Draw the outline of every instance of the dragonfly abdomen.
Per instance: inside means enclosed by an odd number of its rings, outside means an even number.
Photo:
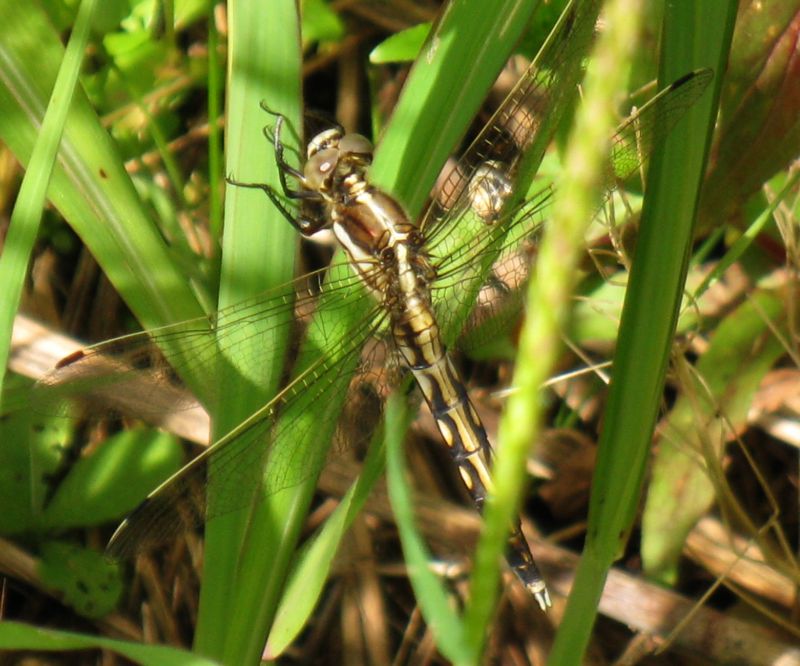
[[[459,471],[462,480],[478,508],[482,510],[487,494],[492,490],[492,482],[490,474],[491,450],[487,435],[448,356],[444,355],[436,364],[422,368],[417,368],[412,371],[430,408],[439,430]]]
[[[487,495],[493,488],[491,473],[492,450],[486,431],[440,338],[439,329],[432,312],[426,305],[426,298],[411,298],[415,306],[404,313],[394,313],[393,333],[396,345],[412,372],[434,417],[438,429],[459,472],[461,479],[478,509],[482,511]],[[546,586],[520,528],[516,520],[512,526],[507,549],[507,559],[512,569],[545,610],[551,604]]]

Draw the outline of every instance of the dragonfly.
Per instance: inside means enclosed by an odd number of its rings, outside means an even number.
[[[206,497],[205,487],[223,475],[241,489],[270,484],[262,490],[268,494],[301,482],[310,474],[301,454],[272,443],[322,426],[313,417],[318,401],[344,378],[382,380],[410,374],[418,386],[463,483],[479,511],[492,489],[492,446],[450,353],[491,266],[534,235],[545,218],[555,190],[549,185],[526,199],[517,186],[526,164],[540,159],[560,116],[570,102],[581,68],[581,55],[592,40],[595,18],[588,2],[572,5],[541,53],[449,173],[420,220],[410,220],[399,201],[370,183],[371,142],[334,125],[311,138],[303,165],[291,165],[284,142],[285,117],[267,108],[276,120],[270,134],[281,185],[279,190],[257,183],[233,183],[262,190],[300,234],[307,236],[331,228],[344,255],[325,272],[306,277],[206,317],[101,343],[68,356],[36,385],[37,402],[59,408],[74,400],[93,402],[108,411],[131,410],[123,404],[126,396],[151,383],[166,387],[167,395],[156,408],[137,401],[137,416],[155,421],[164,413],[196,405],[179,379],[238,351],[237,331],[248,322],[293,307],[296,313],[319,312],[364,300],[367,312],[335,330],[291,318],[275,328],[307,338],[315,353],[298,352],[294,374],[275,397],[157,488],[120,526],[107,547],[112,556],[125,557],[165,541],[209,519],[241,507],[241,496]],[[679,79],[626,121],[611,140],[609,185],[635,174],[647,153],[701,95],[712,79],[710,70],[698,70]],[[509,529],[506,561],[543,609],[551,605],[550,595],[517,520]],[[370,361],[379,349],[396,361],[397,372],[376,371]],[[267,482],[259,471],[267,464],[275,470]],[[304,204],[298,217],[291,202]]]

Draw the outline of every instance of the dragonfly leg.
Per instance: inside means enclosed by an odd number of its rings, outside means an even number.
[[[297,134],[285,115],[270,108],[263,100],[260,107],[266,112],[276,118],[274,129],[264,127],[264,133],[273,145],[277,165],[282,189],[285,196],[290,199],[324,201],[321,194],[308,188],[299,190],[292,189],[288,184],[286,178],[287,174],[305,185],[305,176],[303,172],[289,164],[284,157],[286,147],[282,139],[283,127],[287,126],[294,137],[298,139]]]
[[[344,127],[326,114],[313,110],[307,110],[303,113],[306,120],[311,119],[323,126],[327,126],[338,131],[340,134],[345,135]],[[286,120],[284,115],[268,106],[267,102],[263,100],[260,104],[261,108],[267,113],[277,118],[282,117]],[[287,119],[286,123],[295,139],[300,143],[300,138],[295,130]],[[273,142],[274,133],[270,132],[269,137],[270,142]]]
[[[239,181],[229,176],[225,179],[230,184],[239,187],[262,190],[276,207],[285,219],[300,232],[305,235],[310,235],[314,233],[324,226],[324,220],[311,219],[311,218],[298,217],[284,205],[279,194],[274,188],[267,184],[263,183],[254,183]],[[289,196],[289,198],[306,200],[318,202],[319,199],[314,192],[297,191],[295,196]]]
[[[287,199],[320,203],[324,203],[325,199],[321,193],[307,187],[303,189],[292,189],[287,182],[287,175],[293,177],[302,185],[306,184],[305,174],[287,162],[284,156],[286,147],[281,138],[284,123],[288,124],[284,115],[271,109],[262,101],[261,106],[267,112],[276,117],[275,129],[266,136],[271,135],[282,193]],[[301,233],[306,236],[311,235],[326,226],[326,221],[323,217],[316,218],[298,217],[284,205],[277,190],[268,184],[242,182],[228,177],[227,182],[237,186],[262,190],[276,207],[284,218]]]

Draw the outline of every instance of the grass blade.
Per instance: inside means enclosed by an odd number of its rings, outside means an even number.
[[[20,299],[28,264],[38,232],[47,189],[51,178],[59,145],[76,86],[84,53],[87,45],[94,12],[97,4],[95,0],[84,0],[81,4],[65,55],[57,76],[42,125],[41,132],[32,151],[29,169],[23,181],[11,219],[3,253],[0,259],[0,284],[4,285],[6,298],[0,312],[0,386],[2,386],[8,359],[12,327]]]
[[[226,144],[227,172],[239,180],[277,184],[277,170],[262,128],[272,120],[259,106],[262,99],[285,114],[294,127],[300,127],[300,46],[295,2],[269,3],[243,2],[229,5],[230,49]],[[206,532],[206,562],[196,645],[203,653],[221,657],[228,663],[250,663],[258,658],[285,575],[285,566],[279,566],[263,553],[278,553],[280,541],[272,526],[290,519],[286,517],[268,517],[268,522],[242,509],[209,522]],[[219,302],[221,308],[255,295],[293,277],[296,234],[260,191],[228,186],[226,200]],[[275,351],[271,359],[257,353],[246,353],[236,358],[226,358],[217,380],[224,388],[224,400],[215,406],[214,436],[220,438],[266,402],[276,392],[288,341],[272,339],[275,321],[263,320],[245,325],[237,334],[249,347],[266,346]],[[227,487],[222,479],[220,487],[209,487],[209,502],[215,496],[243,491],[239,488]],[[229,623],[234,609],[252,620],[246,623]],[[261,366],[253,365],[253,359],[262,359]],[[291,317],[289,309],[281,317]],[[280,328],[288,336],[289,327]]]
[[[661,404],[664,378],[682,292],[698,192],[710,139],[720,82],[715,80],[715,92],[693,107],[652,158],[640,235],[625,302],[611,388],[592,491],[587,542],[564,619],[551,656],[554,663],[578,663],[587,643],[608,569],[621,550],[637,508],[654,424]],[[716,6],[717,15],[709,16],[698,6],[688,4],[665,15],[660,79],[667,82],[690,70],[707,65],[718,71],[726,56],[735,15],[734,3]],[[713,51],[700,58],[694,45],[700,41],[700,34]],[[709,35],[709,25],[717,26]]]

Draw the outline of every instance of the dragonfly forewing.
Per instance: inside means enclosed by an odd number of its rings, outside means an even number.
[[[276,325],[276,329],[288,328],[290,333],[299,334],[304,329],[303,321],[320,300],[316,284],[321,277],[315,273],[208,316],[114,339],[85,348],[64,358],[36,384],[30,397],[35,410],[45,414],[68,415],[76,403],[85,406],[88,418],[129,415],[156,422],[165,415],[201,404],[214,406],[221,388],[213,380],[226,356],[250,355],[243,362],[256,362],[252,354],[269,355],[273,352],[268,346],[255,347],[235,332],[246,330],[248,322],[270,317],[276,312],[294,309],[299,314]],[[326,285],[335,302],[351,298],[359,283],[352,275]],[[159,386],[159,400],[153,400],[149,392]]]
[[[487,123],[439,185],[436,194],[420,222],[420,227],[431,246],[435,246],[459,226],[465,216],[474,217],[486,224],[496,222],[512,195],[521,196],[517,181],[535,172],[567,107],[575,97],[584,59],[592,41],[599,2],[572,2],[537,56]],[[526,174],[519,173],[524,158]],[[482,200],[490,201],[489,205],[475,204]]]

